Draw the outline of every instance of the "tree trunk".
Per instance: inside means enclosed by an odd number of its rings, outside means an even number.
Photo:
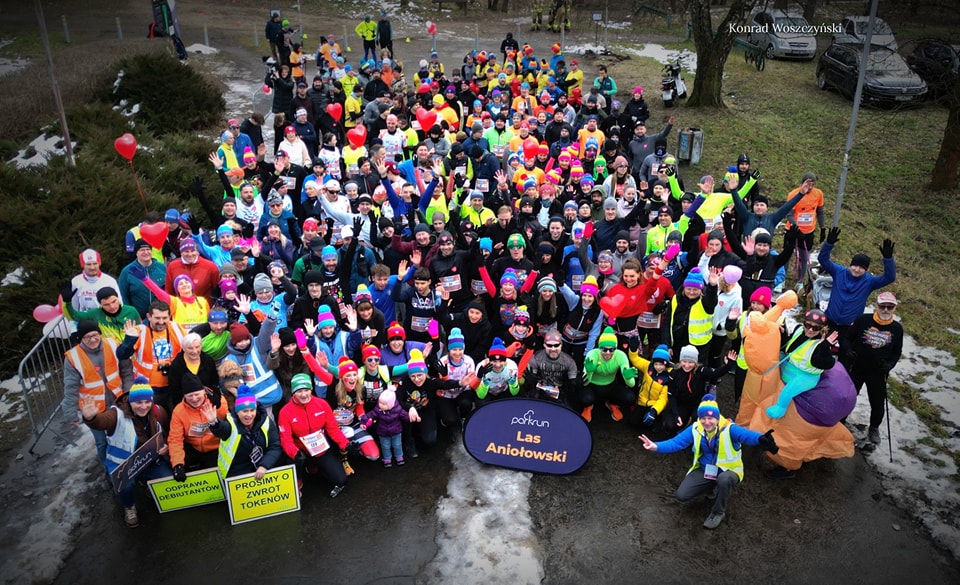
[[[686,104],[693,107],[725,107],[722,98],[722,76],[726,60],[738,34],[736,27],[744,23],[745,18],[756,4],[758,0],[731,0],[730,8],[714,34],[710,11],[711,0],[692,0],[690,4],[690,13],[693,26],[693,35],[697,56],[697,70],[692,93]]]
[[[509,10],[508,6],[509,4],[509,0],[501,0],[500,7],[500,11],[503,13],[507,13]]]
[[[944,190],[956,188],[958,181],[958,172],[960,172],[960,79],[956,79],[947,97],[949,110],[947,121],[939,153],[932,172],[930,190]]]
[[[818,4],[818,0],[806,0],[803,6],[803,14],[804,18],[807,22],[812,24],[815,17]]]

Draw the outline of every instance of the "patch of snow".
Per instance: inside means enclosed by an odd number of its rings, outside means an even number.
[[[119,90],[122,80],[125,75],[125,71],[121,69],[118,71],[117,76],[113,84],[113,93],[115,93]]]
[[[140,110],[140,105],[138,102],[129,108],[125,108],[121,113],[124,117],[131,117],[136,115]]]
[[[680,50],[668,49],[659,44],[651,43],[647,43],[639,49],[632,47],[618,47],[617,50],[634,56],[651,58],[662,64],[675,61],[679,57],[684,71],[695,73],[697,66],[697,57],[695,53],[687,49]]]
[[[0,77],[17,72],[30,64],[30,59],[18,57],[13,59],[9,58],[0,58]],[[13,38],[8,40],[0,40],[0,49],[1,49],[13,43]]]
[[[219,50],[201,43],[195,43],[185,47],[186,53],[193,53],[209,55],[215,54],[219,53]]]
[[[28,147],[20,150],[18,155],[9,161],[10,164],[14,164],[19,168],[24,168],[32,166],[44,166],[48,163],[50,156],[64,156],[66,152],[62,137],[57,135],[51,135],[49,136],[41,135],[31,141]],[[36,151],[31,155],[27,157],[27,152]],[[72,142],[73,146],[76,146],[76,142]]]
[[[23,267],[18,267],[4,276],[4,278],[0,282],[0,286],[23,285],[24,283],[23,279],[25,275]]]
[[[543,582],[544,574],[539,547],[530,516],[528,498],[532,474],[485,465],[478,462],[468,454],[459,440],[449,448],[453,469],[448,482],[448,495],[440,500],[437,512],[439,528],[437,534],[438,553],[425,568],[422,584],[435,585],[455,582],[468,585],[498,582],[535,585]]]

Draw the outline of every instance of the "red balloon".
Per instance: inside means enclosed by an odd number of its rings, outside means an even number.
[[[57,318],[62,314],[60,306],[55,306],[46,304],[42,304],[35,307],[32,314],[35,320],[41,323],[47,323]]]
[[[347,136],[348,140],[353,147],[359,149],[365,142],[367,135],[367,130],[365,126],[361,124],[352,129],[347,132]]]
[[[606,315],[612,318],[619,318],[624,299],[623,295],[615,295],[611,297],[602,297],[599,302],[600,305]]]
[[[137,143],[135,136],[129,133],[126,133],[115,139],[114,144],[115,149],[121,156],[130,162],[136,153]]]
[[[417,120],[420,124],[421,128],[426,131],[436,123],[437,119],[437,114],[435,111],[423,108],[419,108],[416,114]]]
[[[272,89],[269,84],[263,84],[261,89],[263,93],[268,95],[271,93]]]
[[[437,28],[436,23],[435,23],[431,21],[427,21],[427,34],[433,35],[437,34]]]
[[[530,160],[534,159],[537,155],[539,151],[539,144],[536,139],[532,137],[528,137],[523,144],[523,152],[525,160]]]
[[[140,231],[141,237],[154,248],[162,249],[168,235],[169,229],[165,222],[160,222],[152,224],[145,224],[141,226]]]
[[[343,111],[343,108],[341,104],[337,103],[332,103],[328,105],[327,104],[326,109],[327,113],[337,121],[340,122]]]

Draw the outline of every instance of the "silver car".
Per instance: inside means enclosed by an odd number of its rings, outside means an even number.
[[[801,16],[774,9],[757,13],[753,18],[748,33],[747,40],[763,49],[767,58],[792,58],[806,60],[811,60],[815,58],[817,50],[817,42],[813,32],[813,27]]]

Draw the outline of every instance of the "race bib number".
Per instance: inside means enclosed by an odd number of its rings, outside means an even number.
[[[188,432],[188,437],[201,437],[208,431],[209,427],[208,423],[195,422],[191,422]]]
[[[412,330],[419,332],[426,332],[428,329],[429,323],[431,319],[426,317],[411,316],[411,326]]]
[[[813,225],[815,218],[815,214],[807,212],[805,213],[799,213],[797,216],[797,224],[801,227],[809,227]]]
[[[418,120],[411,120],[410,124],[413,129],[417,131],[421,130],[422,128]]]
[[[488,291],[485,284],[482,280],[475,279],[471,281],[471,291],[474,295],[478,296]]]
[[[358,165],[354,164],[350,164],[348,167],[348,172],[352,175],[358,174],[359,173],[359,169]]]
[[[540,390],[547,396],[552,399],[558,399],[559,395],[559,389],[557,386],[551,385],[538,384],[537,387]]]
[[[255,373],[254,368],[252,364],[241,364],[241,370],[243,371],[243,375],[244,381],[249,383],[255,381]]]
[[[293,190],[296,182],[296,178],[291,176],[281,176],[280,178],[286,186],[288,190]]]
[[[654,328],[659,327],[659,316],[651,312],[647,311],[642,313],[638,316],[637,323],[639,327],[646,328]]]
[[[584,275],[571,275],[571,287],[575,292],[579,293],[584,277]]]
[[[704,468],[704,478],[714,480],[718,477],[719,473],[719,469],[716,465],[712,464],[707,464]]]
[[[167,363],[172,359],[172,345],[165,339],[159,339],[154,341],[153,348],[154,355],[157,360]]]
[[[456,175],[465,176],[466,174],[466,166],[464,165],[460,165],[462,166],[457,166],[454,171],[455,176]]]
[[[329,444],[322,429],[313,433],[304,436],[300,438],[301,442],[309,454],[313,457],[317,457],[325,453],[329,448]]]
[[[476,189],[486,193],[489,189],[489,179],[476,179]]]
[[[446,292],[454,292],[458,291],[462,289],[460,275],[452,275],[450,276],[441,277],[440,281],[443,287]]]

